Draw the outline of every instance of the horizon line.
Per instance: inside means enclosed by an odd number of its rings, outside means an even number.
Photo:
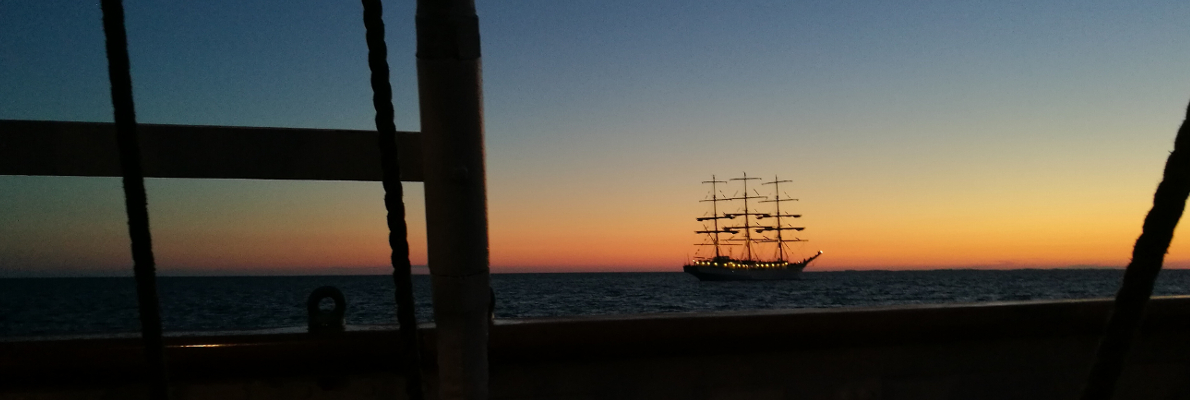
[[[1117,266],[1071,266],[1067,267],[1030,267],[1008,268],[968,267],[938,268],[901,269],[856,269],[852,268],[810,271],[804,273],[870,272],[924,272],[957,271],[1046,271],[1067,270],[1071,271],[1086,270],[1116,270],[1123,271],[1127,267]],[[330,274],[324,273],[311,273],[307,274],[287,272],[279,274],[227,273],[223,271],[212,271],[212,273],[202,273],[158,274],[159,278],[209,278],[232,277],[316,277],[320,276],[331,277],[358,276],[389,276],[392,274],[367,272]],[[548,270],[546,271],[512,271],[508,272],[492,271],[492,275],[566,274],[653,274],[662,273],[685,274],[681,271],[566,271]],[[101,274],[59,274],[37,275],[6,275],[0,274],[0,279],[44,279],[79,278],[132,278],[131,274]],[[1161,270],[1190,270],[1185,267],[1170,267]],[[425,272],[412,274],[419,276],[430,276]]]

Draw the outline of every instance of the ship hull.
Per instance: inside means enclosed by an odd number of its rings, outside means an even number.
[[[791,265],[787,268],[771,269],[736,269],[712,266],[694,265],[684,265],[684,272],[693,275],[702,281],[758,281],[781,280],[796,280],[800,279],[802,271],[805,267],[805,263],[800,265]]]

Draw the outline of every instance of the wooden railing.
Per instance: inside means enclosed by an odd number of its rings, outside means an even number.
[[[147,124],[138,124],[144,176],[155,178],[191,178],[359,181],[381,181],[380,155],[374,131]],[[121,177],[114,125],[109,123],[15,120],[0,120],[0,175]],[[398,132],[402,181],[422,182],[421,135],[416,132]]]

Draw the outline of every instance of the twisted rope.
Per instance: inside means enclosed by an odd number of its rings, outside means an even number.
[[[415,315],[404,205],[397,148],[394,110],[387,58],[387,48],[384,36],[384,25],[382,17],[382,4],[380,0],[362,0],[364,11],[363,16],[365,28],[374,107],[376,111],[375,121],[378,137],[383,173],[384,201],[387,212],[386,220],[390,231],[389,242],[392,252],[393,278],[396,289],[397,317],[405,354],[406,393],[411,400],[423,400],[420,365],[420,347],[418,343],[417,320]]]
[[[141,169],[139,148],[123,9],[121,0],[103,0],[101,4],[108,62],[114,118],[123,178],[123,185],[128,222],[145,356],[149,365],[150,395],[152,399],[166,399],[168,395],[166,366],[164,356],[161,321],[155,277],[155,264],[150,235],[145,187]]]
[[[1112,313],[1099,347],[1097,356],[1082,395],[1082,400],[1108,400],[1113,396],[1118,379],[1123,369],[1129,347],[1144,314],[1144,308],[1150,297],[1177,224],[1184,211],[1186,201],[1190,194],[1190,156],[1186,153],[1190,143],[1190,107],[1187,108],[1187,116],[1176,136],[1173,152],[1169,156],[1164,171],[1163,181],[1159,185],[1154,196],[1153,207],[1144,221],[1142,233],[1135,244],[1131,262],[1128,266],[1114,303]]]

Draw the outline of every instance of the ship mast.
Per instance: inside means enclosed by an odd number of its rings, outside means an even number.
[[[721,258],[720,247],[720,242],[719,235],[722,233],[735,233],[738,232],[727,228],[720,230],[718,223],[718,219],[734,217],[720,216],[717,211],[717,202],[729,199],[720,197],[717,190],[717,183],[728,183],[725,181],[718,181],[713,174],[711,181],[703,181],[704,184],[709,183],[712,185],[712,193],[711,199],[701,200],[701,202],[712,202],[712,217],[703,217],[697,218],[697,221],[713,220],[714,230],[710,230],[696,231],[696,233],[705,233],[711,236],[713,245],[715,250],[715,259]]]
[[[745,249],[748,261],[754,261],[752,249],[753,240],[751,237],[751,230],[750,217],[755,215],[759,219],[770,215],[766,213],[754,213],[750,212],[748,204],[748,199],[763,198],[767,196],[749,196],[747,186],[747,181],[752,180],[760,180],[756,177],[749,178],[745,172],[742,178],[733,178],[729,179],[743,181],[744,189],[743,196],[739,197],[729,198],[726,200],[744,200],[744,213],[725,213],[724,217],[733,218],[737,216],[744,216],[744,226],[731,227],[728,229],[737,229],[742,228],[745,234],[744,243],[745,241]]]
[[[775,195],[774,200],[764,200],[760,202],[771,202],[776,203],[776,226],[762,226],[757,229],[757,233],[768,231],[777,231],[777,240],[779,255],[778,261],[785,261],[784,248],[784,242],[797,242],[805,240],[798,238],[790,240],[783,240],[782,231],[789,230],[802,231],[805,227],[787,227],[782,224],[781,219],[783,217],[801,218],[801,214],[782,214],[780,208],[781,202],[790,201],[798,201],[798,199],[789,199],[791,198],[781,199],[780,193],[779,184],[793,182],[790,180],[781,180],[776,176],[774,176],[774,181],[762,183],[765,185],[773,184]]]

